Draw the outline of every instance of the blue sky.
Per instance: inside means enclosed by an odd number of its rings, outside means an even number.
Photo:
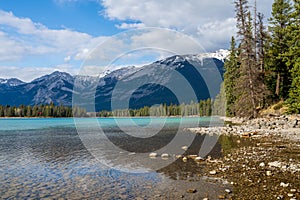
[[[95,47],[107,40],[113,35],[138,28],[149,27],[165,28],[175,30],[192,38],[196,41],[208,52],[212,52],[222,48],[228,48],[231,35],[235,35],[235,24],[233,3],[227,0],[203,0],[199,1],[191,0],[184,1],[180,0],[141,0],[137,1],[129,0],[0,0],[0,78],[16,77],[25,81],[29,81],[39,76],[58,70],[68,72],[72,74],[77,74],[82,64],[89,56]],[[148,46],[154,42],[165,44],[172,49],[184,49],[182,44],[171,40],[170,35],[155,31],[151,34],[145,34],[134,38],[131,42]],[[272,0],[258,0],[258,9],[268,17],[270,16]],[[122,49],[122,44],[115,40],[110,50],[114,51]],[[154,60],[168,55],[163,53],[159,54],[156,53],[157,57],[151,56]],[[94,70],[91,66],[89,69]]]

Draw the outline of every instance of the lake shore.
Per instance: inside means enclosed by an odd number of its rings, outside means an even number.
[[[292,115],[288,116],[268,117],[249,120],[238,118],[223,118],[230,123],[223,127],[209,127],[189,128],[190,131],[197,134],[201,134],[219,135],[219,141],[223,148],[223,157],[218,159],[206,159],[207,166],[205,174],[210,177],[220,178],[229,182],[233,187],[233,196],[229,197],[225,192],[220,198],[247,199],[300,199],[300,115]]]

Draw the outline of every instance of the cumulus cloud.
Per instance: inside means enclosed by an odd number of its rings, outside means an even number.
[[[200,0],[202,1],[188,0],[183,1],[181,0],[162,0],[158,1],[154,0],[141,0],[137,1],[129,0],[103,0],[102,3],[105,9],[105,16],[111,20],[132,21],[137,21],[141,23],[122,23],[116,27],[123,29],[126,28],[131,28],[137,25],[141,24],[148,27],[163,27],[175,29],[194,37],[196,39],[209,51],[224,48],[224,44],[229,45],[230,37],[235,34],[234,7],[233,1],[221,0]],[[268,16],[271,8],[272,0],[261,0],[257,2],[258,8]],[[251,0],[249,4],[253,4],[253,0]]]
[[[66,29],[57,30],[49,29],[41,24],[32,22],[30,18],[21,18],[17,17],[11,12],[0,11],[0,25],[4,31],[8,29],[10,33],[13,31],[14,34],[10,34],[9,35],[4,32],[0,32],[0,39],[1,43],[0,52],[0,61],[7,60],[16,60],[28,55],[58,54],[62,53],[70,55],[71,54],[76,54],[82,51],[83,49],[88,48],[92,49],[99,43],[107,37],[99,37],[95,38],[85,33],[78,32]]]
[[[18,60],[20,59],[22,54],[26,51],[26,48],[25,48],[20,44],[18,42],[11,39],[3,32],[0,31],[0,45],[1,43],[0,52],[0,61],[5,61],[13,59],[14,60]]]
[[[107,40],[100,45],[91,52],[87,49],[77,56],[81,56],[85,57],[84,66],[109,66],[113,63],[133,65],[152,62],[156,60],[161,59],[174,54],[196,54],[205,52],[204,48],[192,38],[184,34],[170,29],[162,28],[145,28],[143,29],[134,29],[118,34]]]
[[[174,1],[164,0],[159,1],[151,0],[142,0],[138,1],[126,0],[103,0],[102,4],[105,8],[105,14],[110,19],[139,21],[144,25],[150,27],[163,27],[175,29],[199,39],[200,43],[207,44],[211,43],[204,41],[208,38],[201,38],[202,35],[197,35],[199,27],[204,31],[207,31],[208,35],[211,30],[210,28],[203,25],[216,21],[223,21],[229,18],[232,18],[234,11],[229,1],[221,1],[203,0],[199,1],[189,0],[184,1],[180,0],[172,0]],[[230,34],[228,29],[223,29],[222,32],[226,32],[225,36],[234,34],[231,32]],[[122,24],[118,27],[122,28],[131,26],[127,23],[126,26]],[[222,39],[229,41],[230,37],[226,39],[223,34]],[[211,46],[206,47],[210,50]],[[213,38],[219,40],[222,38]]]

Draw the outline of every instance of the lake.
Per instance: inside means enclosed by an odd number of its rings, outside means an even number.
[[[197,154],[205,156],[221,157],[221,144],[206,143],[212,147],[207,153],[207,147],[203,150],[200,146],[205,146],[205,141],[215,141],[214,137],[196,135],[188,132],[183,128],[190,127],[216,125],[222,125],[223,122],[216,118],[195,118],[121,118],[115,119],[111,118],[61,119],[0,119],[0,196],[4,199],[83,199],[91,198],[104,199],[175,199],[183,197],[190,199],[196,199],[208,196],[212,197],[219,192],[224,190],[225,184],[207,181],[207,177],[200,176],[206,164],[189,161],[185,163],[181,159],[177,159],[178,155],[185,154]],[[197,187],[199,192],[195,194],[186,194],[186,189]],[[158,156],[154,158],[149,157],[150,152],[157,152]],[[185,145],[190,146],[187,152],[181,149]],[[159,155],[168,153],[166,158],[162,159]]]

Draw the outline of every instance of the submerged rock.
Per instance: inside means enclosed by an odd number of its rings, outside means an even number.
[[[158,154],[156,153],[150,153],[149,156],[150,158],[154,158],[158,156]]]
[[[163,158],[168,158],[169,156],[169,154],[165,153],[160,156]]]
[[[185,151],[188,150],[188,146],[182,146],[181,149]]]
[[[188,188],[187,193],[196,193],[198,191],[195,189],[189,189]]]

